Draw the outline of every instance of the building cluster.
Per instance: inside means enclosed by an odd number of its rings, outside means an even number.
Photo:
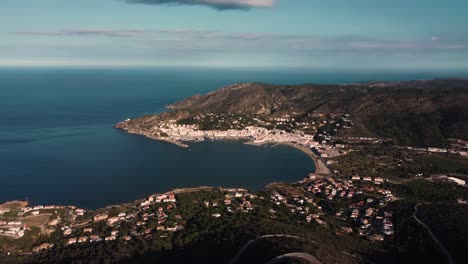
[[[351,144],[374,144],[391,143],[395,143],[396,141],[395,139],[391,138],[368,137],[367,137],[333,137],[334,142],[335,141],[339,141],[337,140]]]
[[[386,210],[386,205],[390,202],[396,199],[390,191],[378,186],[384,181],[383,178],[377,178],[354,176],[350,179],[316,178],[313,174],[307,179],[301,181],[305,189],[308,193],[312,194],[315,199],[320,199],[332,202],[335,201],[343,201],[348,205],[344,208],[341,208],[335,212],[334,217],[351,225],[352,227],[343,227],[344,233],[352,233],[354,229],[362,236],[364,236],[370,240],[382,240],[387,236],[393,235],[392,212]],[[324,213],[321,210],[318,214],[312,215],[313,218],[317,219]],[[316,209],[322,210],[321,206]]]
[[[67,207],[64,206],[52,205],[37,205],[33,207],[24,207],[20,209],[25,213],[32,211],[45,210],[63,209]],[[37,214],[36,212],[35,214]]]
[[[60,220],[61,220],[59,216],[51,220],[52,216],[57,214],[59,210],[70,209],[70,214],[70,218],[74,220],[73,215],[73,211],[69,208],[76,208],[74,207],[70,207],[50,205],[37,205],[33,207],[24,207],[13,210],[0,210],[0,216],[6,213],[11,212],[16,216],[10,218],[16,220],[0,220],[0,235],[10,237],[14,239],[18,239],[23,237],[32,227],[39,226],[44,226],[48,228],[47,230],[51,232],[56,230],[52,227],[58,224]],[[36,223],[35,219],[39,219],[44,222],[41,224]],[[29,226],[29,222],[34,222],[33,226]],[[45,219],[40,217],[45,216]],[[37,216],[38,218],[33,218]]]
[[[441,176],[435,177],[436,180],[448,182],[456,183],[457,185],[464,186],[466,185],[466,181],[462,179],[456,177],[443,175],[444,176]]]
[[[392,213],[384,209],[386,204],[394,199],[390,191],[380,188],[379,184],[384,180],[380,178],[374,178],[354,176],[349,180],[326,178],[316,178],[314,174],[299,183],[305,194],[299,195],[281,194],[277,191],[272,192],[269,198],[273,205],[269,210],[271,219],[277,218],[277,211],[284,205],[291,214],[298,216],[304,222],[309,223],[313,222],[326,227],[331,226],[327,223],[331,216],[342,221],[349,226],[343,226],[340,232],[349,233],[357,232],[370,240],[381,240],[393,234],[393,228],[391,220]],[[183,230],[185,222],[182,215],[177,212],[177,199],[174,193],[152,195],[142,200],[138,201],[132,206],[116,211],[103,209],[86,218],[71,222],[58,218],[51,221],[62,232],[63,242],[66,246],[83,243],[97,243],[103,241],[129,241],[136,237],[149,238],[156,236],[163,238],[168,237],[168,233]],[[212,218],[216,219],[235,212],[240,213],[249,213],[255,210],[260,200],[264,201],[265,197],[253,194],[244,189],[233,188],[229,189],[219,189],[224,197],[211,200],[198,201],[209,210]],[[324,200],[331,202],[338,200],[345,201],[347,205],[332,215],[321,207]],[[85,210],[73,207],[73,215],[83,215]],[[51,249],[52,244],[44,244],[35,248],[35,250]]]
[[[309,147],[313,147],[318,145],[316,137],[323,138],[318,141],[324,144],[329,143],[332,138],[340,129],[349,128],[352,124],[349,114],[315,114],[306,118],[307,120],[299,121],[292,117],[288,116],[271,118],[263,121],[261,117],[241,116],[230,114],[220,114],[208,113],[193,117],[192,120],[175,120],[159,121],[151,128],[143,131],[138,129],[134,130],[126,124],[133,122],[130,119],[120,123],[122,127],[126,127],[130,133],[142,134],[148,137],[156,139],[163,139],[177,144],[181,146],[187,146],[181,142],[194,142],[203,141],[206,139],[216,140],[221,139],[244,139],[258,144],[290,142]],[[330,156],[336,156],[336,149],[327,149]],[[206,123],[212,124],[207,127]]]
[[[460,139],[449,139],[449,140],[451,147],[449,151],[455,151],[460,155],[464,157],[468,157],[468,141]]]
[[[349,114],[312,114],[316,121],[312,122],[313,128],[317,131],[316,136],[318,140],[324,144],[332,141],[334,136],[336,136],[341,129],[349,129],[354,125],[351,119]]]
[[[284,192],[280,190],[269,192],[269,196],[258,196],[240,188],[218,189],[219,193],[214,198],[197,201],[200,205],[206,208],[213,219],[221,219],[226,216],[235,213],[251,213],[261,204],[271,204],[271,208],[267,208],[271,219],[279,218],[279,210],[297,218],[305,223],[314,223],[329,228],[336,225],[328,222],[333,218],[343,222],[343,226],[337,228],[342,233],[357,233],[370,240],[382,240],[389,236],[393,235],[392,212],[386,210],[386,204],[395,199],[390,191],[380,188],[384,179],[354,176],[350,180],[318,177],[312,174],[307,178],[301,181],[294,187],[292,192]],[[131,204],[101,209],[95,212],[88,213],[83,209],[74,207],[42,206],[22,209],[31,215],[47,213],[50,215],[50,210],[66,209],[47,221],[44,226],[52,228],[61,234],[60,239],[49,241],[33,248],[33,252],[50,249],[58,244],[68,246],[85,243],[98,243],[106,241],[128,241],[136,238],[151,239],[158,237],[162,239],[169,237],[169,233],[184,230],[186,221],[177,208],[178,202],[175,194],[171,192],[163,194],[155,194]],[[28,229],[27,225],[20,221],[0,221],[0,234],[18,238],[23,236]],[[322,208],[324,201],[328,203],[339,201],[339,208],[331,213],[329,208]]]
[[[25,235],[25,231],[29,230],[28,226],[23,223],[23,222],[15,220],[16,221],[6,221],[0,220],[0,236],[7,236],[16,239],[23,237]]]
[[[392,220],[392,212],[385,210],[385,206],[395,198],[387,196],[379,199],[374,199],[369,197],[362,199],[354,203],[348,205],[347,209],[344,213],[352,220],[351,223],[361,236],[364,236],[370,240],[381,241],[385,239],[385,236],[392,236],[394,232]],[[343,213],[341,210],[339,213]]]
[[[150,196],[146,199],[141,202],[140,203],[139,205],[145,210],[149,209],[149,206],[152,205],[160,203],[176,203],[176,198],[174,193],[169,193],[167,194],[159,194]]]
[[[216,218],[220,218],[223,214],[228,213],[232,213],[236,211],[244,213],[248,213],[255,209],[254,201],[257,199],[257,195],[249,193],[246,189],[238,188],[230,188],[228,189],[220,189],[224,194],[224,200],[214,200],[212,201],[206,200],[203,202],[206,207],[209,208],[215,209],[212,217]]]
[[[133,207],[124,212],[112,213],[106,211],[98,213],[92,216],[89,221],[79,227],[63,226],[62,229],[64,237],[70,236],[65,241],[65,245],[70,245],[82,243],[95,243],[103,241],[111,241],[118,240],[127,241],[131,240],[135,237],[151,237],[159,231],[162,232],[161,237],[167,237],[166,232],[175,232],[183,229],[181,222],[183,216],[179,215],[174,216],[175,221],[168,222],[167,220],[176,206],[176,200],[174,192],[173,193],[161,194],[153,195],[139,202]],[[121,232],[121,227],[124,223],[132,228],[126,232]],[[94,228],[101,223],[105,223],[105,228]]]
[[[298,215],[309,223],[313,221],[321,225],[327,226],[325,221],[321,219],[325,214],[325,213],[320,205],[318,205],[313,196],[307,196],[309,195],[301,196],[297,196],[283,195],[277,192],[273,192],[270,198],[273,203],[275,207],[269,210],[272,219],[276,219],[278,207],[282,206],[286,206],[292,214]]]
[[[321,158],[332,158],[347,154],[348,152],[349,151],[345,150],[345,145],[341,144],[316,144],[314,148],[315,152],[319,154]]]
[[[440,148],[436,147],[420,148],[408,146],[405,148],[408,150],[420,152],[434,153],[445,154],[450,154],[459,155],[463,157],[468,157],[468,146],[462,148],[452,145],[453,148]]]
[[[196,125],[179,125],[174,122],[170,123],[165,123],[155,126],[154,131],[160,131],[161,134],[166,135],[166,138],[173,141],[179,142],[202,141],[206,139],[216,140],[223,139],[245,139],[257,144],[287,142],[291,142],[310,147],[312,145],[316,146],[316,143],[311,135],[307,135],[300,131],[292,132],[287,132],[283,130],[275,129],[269,129],[262,127],[249,126],[241,130],[199,130]]]

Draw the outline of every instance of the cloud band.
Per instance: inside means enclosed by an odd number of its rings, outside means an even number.
[[[202,5],[211,7],[219,10],[246,9],[262,7],[272,7],[275,0],[126,0],[127,3],[151,4],[156,5],[166,4],[167,5]]]

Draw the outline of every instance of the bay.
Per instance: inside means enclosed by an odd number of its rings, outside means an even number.
[[[265,184],[278,181],[295,182],[314,170],[313,162],[303,152],[287,147],[257,147],[230,141],[193,143],[188,150],[167,143],[154,141],[114,129],[113,124],[124,119],[164,111],[166,105],[197,93],[206,93],[226,85],[241,82],[264,82],[280,84],[317,83],[345,83],[370,80],[395,80],[449,77],[443,73],[423,72],[342,72],[282,70],[170,69],[106,69],[2,68],[0,75],[0,202],[16,199],[27,199],[33,204],[72,204],[87,208],[96,208],[112,204],[132,201],[152,193],[168,191],[172,188],[202,186],[244,187],[253,190],[261,190]]]

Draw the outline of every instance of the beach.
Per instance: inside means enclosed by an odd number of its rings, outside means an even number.
[[[330,170],[325,164],[321,158],[308,148],[300,145],[289,142],[283,142],[277,144],[289,146],[299,150],[305,153],[306,154],[314,161],[316,170],[315,173],[318,175],[324,176],[328,176],[332,174]]]

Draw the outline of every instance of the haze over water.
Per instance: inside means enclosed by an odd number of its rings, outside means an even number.
[[[260,82],[295,84],[302,83],[346,83],[371,80],[390,80],[423,79],[438,77],[464,77],[460,76],[449,76],[443,73],[419,72],[403,73],[336,72],[276,71],[164,69],[125,70],[38,69],[0,69],[0,202],[15,199],[28,199],[34,204],[70,204],[91,208],[131,201],[148,194],[167,191],[172,188],[207,185],[211,186],[244,187],[256,190],[262,189],[265,184],[276,181],[295,182],[314,170],[312,161],[303,153],[287,147],[254,147],[235,142],[207,142],[192,144],[191,150],[125,133],[111,127],[115,123],[124,119],[163,111],[166,105],[197,93],[206,93],[226,85],[239,82]]]

